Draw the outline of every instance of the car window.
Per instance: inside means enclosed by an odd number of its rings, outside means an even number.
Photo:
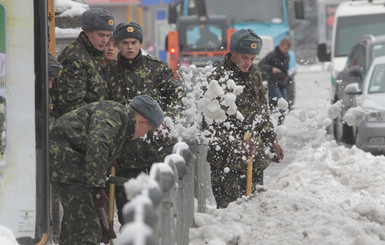
[[[385,56],[385,44],[376,44],[378,45],[374,45],[372,48],[373,57],[372,57],[373,59],[377,57],[384,56]]]
[[[366,57],[365,53],[365,47],[362,45],[358,45],[356,48],[352,58],[352,63],[350,67],[357,66],[361,67],[365,72]]]
[[[385,64],[379,64],[374,67],[370,82],[369,86],[368,93],[385,93]]]

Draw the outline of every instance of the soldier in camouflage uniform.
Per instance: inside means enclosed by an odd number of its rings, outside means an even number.
[[[158,101],[161,107],[165,112],[167,116],[172,117],[177,113],[177,107],[181,104],[180,100],[185,94],[174,79],[174,73],[168,64],[158,58],[147,55],[143,55],[141,49],[143,41],[143,32],[141,26],[133,22],[127,24],[121,23],[117,26],[113,36],[116,43],[120,51],[118,55],[118,60],[109,64],[106,68],[106,72],[109,80],[109,99],[125,104],[129,103],[134,96],[141,94],[148,94]],[[138,142],[134,151],[127,152],[118,159],[118,167],[116,175],[128,178],[136,177],[141,172],[148,172],[152,163],[163,161],[165,156],[171,153],[176,140],[169,137],[164,138],[165,134],[161,137],[155,137],[149,134],[147,142]],[[124,224],[124,220],[122,216],[122,207],[127,201],[126,195],[123,187],[116,186],[116,202],[120,224]]]
[[[265,153],[265,147],[269,148],[276,153],[272,160],[279,163],[283,157],[283,152],[277,141],[273,125],[270,120],[269,112],[266,97],[266,92],[263,86],[260,71],[257,66],[252,63],[262,47],[262,40],[253,31],[242,29],[232,34],[230,44],[230,52],[226,54],[224,62],[216,68],[208,78],[208,82],[215,80],[228,92],[231,92],[227,83],[232,80],[239,86],[243,86],[243,92],[236,97],[235,103],[239,112],[242,116],[240,120],[239,115],[226,112],[226,119],[222,122],[214,121],[210,124],[206,118],[203,124],[203,128],[211,132],[212,140],[210,144],[207,159],[210,164],[212,184],[213,191],[218,207],[225,208],[229,203],[246,194],[247,160],[249,156],[253,156],[253,192],[255,189],[255,185],[263,183],[263,169],[269,165],[271,160],[268,154]],[[251,138],[244,140],[244,136],[247,132],[252,133]],[[221,107],[226,111],[225,105]],[[207,86],[203,89],[207,91]]]
[[[69,245],[100,244],[102,233],[101,227],[98,217],[97,210],[104,207],[108,199],[104,191],[107,168],[107,164],[116,158],[127,148],[134,144],[137,138],[145,135],[148,131],[159,127],[162,123],[164,114],[157,102],[147,95],[143,95],[134,97],[128,106],[114,101],[102,101],[91,103],[70,112],[57,119],[53,125],[50,140],[50,161],[51,183],[58,195],[63,206],[64,212],[60,237],[60,245]]]
[[[92,8],[84,12],[82,16],[82,27],[83,31],[79,34],[77,40],[68,45],[58,56],[58,60],[64,68],[59,79],[53,85],[52,93],[53,107],[53,116],[57,118],[65,113],[84,105],[93,102],[106,99],[108,89],[104,70],[101,63],[103,59],[104,48],[108,41],[115,27],[115,18],[113,14],[101,8]]]

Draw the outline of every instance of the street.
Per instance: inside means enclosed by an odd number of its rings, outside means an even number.
[[[295,77],[296,95],[294,110],[287,114],[283,127],[277,128],[278,136],[281,137],[280,143],[284,150],[285,156],[284,160],[280,164],[272,163],[264,172],[264,184],[268,184],[269,182],[274,180],[285,167],[295,161],[298,150],[316,138],[318,136],[314,132],[307,127],[301,129],[302,123],[296,123],[298,119],[299,121],[307,120],[306,124],[311,128],[324,126],[315,120],[317,115],[320,113],[327,113],[327,109],[330,104],[330,85],[331,87],[330,73],[325,69],[324,64],[319,63],[311,66],[301,66],[298,73]]]

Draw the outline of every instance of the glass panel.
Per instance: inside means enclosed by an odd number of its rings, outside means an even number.
[[[222,30],[219,26],[212,24],[207,25],[201,24],[199,25],[190,25],[188,26],[186,35],[187,47],[193,49],[209,49],[207,48],[213,49],[218,48],[221,46],[222,42]]]
[[[339,17],[336,28],[336,38],[335,53],[335,57],[346,56],[349,54],[351,47],[358,41],[361,36],[371,34],[375,36],[382,35],[384,34],[385,26],[385,14],[380,14],[376,15],[371,15],[369,19],[367,15],[350,17]]]
[[[240,0],[236,1],[210,0],[206,0],[207,11],[208,15],[224,15],[228,16],[230,20],[238,22],[255,22],[253,21],[261,22],[278,23],[282,23],[284,18],[283,15],[282,0]]]
[[[371,78],[369,88],[368,93],[385,93],[385,64],[379,64],[381,65],[376,65],[376,67],[374,69],[373,74]]]
[[[6,30],[5,25],[6,27],[6,21],[5,10],[4,6],[0,5],[0,77],[1,77],[5,76],[6,72],[6,63],[7,65],[6,56]]]

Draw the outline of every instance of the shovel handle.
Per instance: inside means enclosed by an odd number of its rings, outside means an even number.
[[[115,184],[110,184],[109,191],[110,194],[109,199],[109,206],[108,219],[109,221],[113,221],[114,217],[114,208],[115,190]],[[115,167],[112,167],[110,171],[110,175],[115,176],[116,172],[116,171]]]
[[[247,196],[251,195],[252,189],[252,180],[253,162],[253,157],[251,156],[248,157],[247,174],[246,192],[246,196]],[[244,140],[250,139],[251,138],[251,134],[250,132],[246,132],[244,136]]]
[[[248,159],[247,174],[247,179],[246,192],[246,196],[247,196],[251,195],[252,189],[252,177],[253,161],[253,157],[250,156]]]

